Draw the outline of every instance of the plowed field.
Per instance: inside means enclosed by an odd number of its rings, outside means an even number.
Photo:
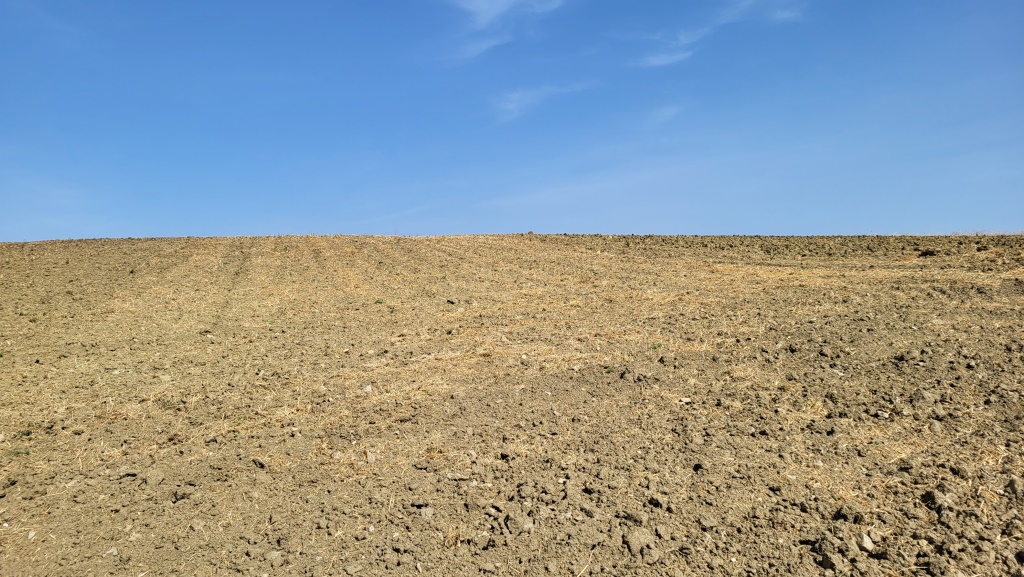
[[[0,575],[478,575],[1022,575],[1024,556],[1024,236],[785,238],[551,236],[530,235],[433,238],[299,237],[72,241],[0,244]]]

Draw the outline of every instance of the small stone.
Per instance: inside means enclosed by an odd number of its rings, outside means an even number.
[[[105,552],[104,552],[102,556],[105,557],[112,556],[116,556],[118,555],[118,551],[116,547],[112,547]]]
[[[271,551],[265,554],[265,559],[272,567],[276,568],[282,566],[284,563],[284,557],[282,551]]]
[[[480,566],[481,571],[488,573],[494,573],[497,571],[497,567],[491,562],[487,562]]]
[[[867,553],[871,553],[875,548],[874,544],[870,536],[865,533],[859,533],[856,538],[856,543],[858,548]]]
[[[519,535],[523,533],[532,531],[534,527],[534,522],[530,517],[517,511],[509,513],[505,520],[505,524],[510,533],[514,536]]]
[[[949,510],[953,508],[955,501],[954,497],[951,495],[943,493],[937,490],[930,490],[923,495],[922,499],[926,506],[931,509],[937,511]]]
[[[710,515],[704,515],[698,518],[698,523],[702,531],[708,531],[713,529],[718,526],[718,522],[716,518]]]
[[[473,543],[480,549],[484,549],[488,548],[491,543],[492,539],[490,534],[486,532],[482,532],[473,537]]]
[[[924,389],[919,389],[910,395],[909,399],[912,404],[917,407],[926,407],[934,405],[936,401],[936,398],[934,394]]]
[[[363,570],[363,566],[357,563],[353,563],[345,566],[344,571],[349,575],[355,575]]]

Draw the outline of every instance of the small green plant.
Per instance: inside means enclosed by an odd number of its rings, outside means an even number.
[[[453,329],[447,329],[446,332],[447,335],[451,335],[453,333]]]
[[[625,242],[627,248],[631,246],[630,240],[629,242],[628,240],[626,241]]]
[[[382,299],[379,299],[375,300],[374,304],[383,304],[384,301]]]
[[[17,449],[13,450],[10,450],[9,453],[12,456],[16,457],[21,456],[25,456],[29,455],[29,450],[25,449]]]
[[[29,438],[32,434],[32,430],[21,430],[23,431],[18,431],[13,434],[12,439],[25,438]]]
[[[655,350],[659,349],[663,346],[661,343],[657,343],[651,346],[651,350]]]

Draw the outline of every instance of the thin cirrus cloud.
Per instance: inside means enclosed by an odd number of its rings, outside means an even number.
[[[661,50],[649,54],[637,61],[636,65],[644,67],[660,67],[673,65],[687,60],[693,53],[692,46],[710,35],[723,26],[744,20],[761,18],[776,22],[787,22],[801,19],[803,15],[802,4],[795,0],[737,0],[726,5],[711,22],[702,27],[679,32],[666,39],[656,35],[662,45]]]
[[[491,26],[504,16],[515,11],[523,11],[535,13],[543,13],[557,9],[563,4],[563,0],[451,0],[454,5],[469,13],[476,29],[483,29]]]
[[[512,35],[503,34],[503,35],[484,37],[468,42],[462,46],[457,55],[460,60],[471,60],[496,47],[507,44],[513,40]]]
[[[516,90],[502,94],[494,100],[494,105],[499,121],[507,122],[515,119],[554,96],[581,91],[590,88],[591,84],[577,84],[562,86],[545,86],[537,88]]]
[[[660,67],[670,65],[687,60],[694,53],[689,50],[682,50],[680,51],[674,51],[650,54],[637,61],[637,65],[643,67]]]
[[[773,11],[770,15],[771,19],[777,21],[781,22],[801,19],[803,15],[802,10],[798,7],[786,7],[784,8],[779,8]]]
[[[653,126],[661,125],[669,122],[673,120],[683,111],[684,107],[679,105],[674,105],[672,106],[666,106],[654,109],[650,114],[649,119],[649,124]]]
[[[470,39],[454,54],[458,60],[472,60],[495,48],[512,42],[515,38],[511,32],[515,25],[506,22],[518,13],[540,14],[553,11],[562,6],[565,0],[448,0],[451,4],[467,13],[471,19],[473,32]]]

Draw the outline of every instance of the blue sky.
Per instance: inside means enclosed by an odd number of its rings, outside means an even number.
[[[177,1],[173,2],[0,0],[0,242],[59,238],[363,233],[414,235],[525,232],[677,234],[919,234],[1024,231],[1024,3],[1019,0],[671,0],[485,0]]]

